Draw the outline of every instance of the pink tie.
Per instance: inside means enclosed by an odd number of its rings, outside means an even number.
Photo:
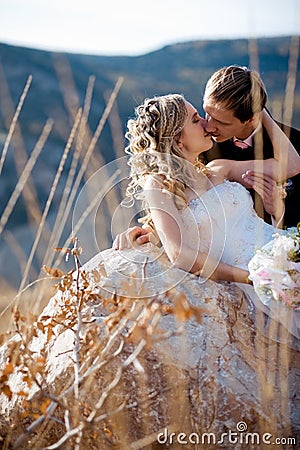
[[[249,147],[248,144],[247,144],[244,142],[240,140],[235,139],[234,141],[234,145],[237,147],[242,148],[240,149],[245,149]]]

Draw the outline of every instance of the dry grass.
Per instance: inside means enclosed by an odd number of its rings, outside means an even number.
[[[71,236],[71,232],[62,244],[61,240],[71,216],[82,183],[105,164],[100,152],[95,152],[97,142],[106,123],[110,126],[116,158],[123,156],[122,128],[118,113],[117,96],[123,80],[118,80],[113,91],[103,93],[107,105],[93,134],[90,129],[88,122],[95,80],[92,75],[88,81],[84,102],[81,106],[70,67],[64,57],[57,55],[54,64],[60,84],[64,102],[71,124],[68,139],[51,186],[46,204],[42,212],[39,202],[32,173],[53,125],[51,120],[47,121],[32,151],[28,151],[22,137],[20,115],[30,91],[32,76],[28,77],[16,108],[13,106],[3,69],[0,64],[0,84],[5,112],[5,121],[7,129],[7,137],[1,153],[0,162],[0,177],[5,167],[5,161],[13,142],[14,148],[13,154],[18,175],[15,187],[0,217],[0,232],[11,252],[18,259],[21,275],[18,288],[10,286],[5,280],[1,280],[0,308],[3,310],[24,287],[43,275],[36,267],[56,265],[62,264],[62,256],[52,251],[55,247],[68,245]],[[299,37],[292,37],[290,48],[290,57],[285,96],[282,102],[276,100],[271,104],[278,119],[282,119],[289,126],[292,118],[299,52]],[[23,245],[11,232],[7,225],[18,200],[22,195],[29,223],[34,237],[29,253],[24,254]],[[111,243],[107,239],[110,229],[110,218],[121,199],[112,191],[105,207],[111,213],[101,219],[103,249]],[[68,156],[71,161],[60,202],[56,211],[54,225],[48,223],[49,212]],[[259,71],[259,57],[256,39],[250,39],[248,48],[251,67]],[[0,316],[2,323],[7,322]],[[95,200],[92,194],[91,200]]]
[[[54,305],[49,316],[46,311],[40,319],[31,311],[29,321],[18,309],[14,309],[13,319],[17,340],[7,341],[9,356],[6,366],[2,367],[0,379],[1,390],[8,399],[14,397],[9,383],[12,371],[23,374],[24,388],[16,394],[22,401],[22,408],[16,405],[9,418],[0,421],[0,428],[5,448],[20,449],[54,449],[58,448],[91,449],[117,448],[124,449],[140,449],[156,441],[157,433],[146,432],[143,438],[132,443],[129,433],[128,417],[139,405],[144,412],[158,394],[152,385],[146,388],[143,397],[134,402],[126,384],[132,376],[132,368],[137,371],[143,383],[147,384],[143,364],[147,364],[146,357],[153,343],[162,342],[172,336],[182,335],[183,322],[193,317],[201,324],[203,309],[190,304],[183,294],[169,293],[149,297],[143,280],[136,285],[134,279],[130,280],[126,289],[131,288],[133,296],[106,293],[95,288],[105,274],[104,264],[89,274],[79,268],[79,249],[76,238],[74,247],[66,250],[75,258],[76,272],[63,275],[57,285],[59,296],[63,301]],[[64,371],[51,383],[46,382],[50,371],[46,358],[57,336],[69,332],[69,337],[57,354],[57,347],[53,355],[54,366],[58,358],[63,359]],[[165,314],[173,314],[178,323],[178,329],[164,331],[158,327],[161,319]],[[144,427],[150,427],[152,419],[144,414]],[[38,336],[41,344],[33,351],[32,342]],[[138,286],[144,293],[141,298],[134,298]]]
[[[6,280],[1,280],[0,308],[0,331],[5,331],[11,327],[10,320],[12,307],[19,306],[24,314],[32,309],[33,304],[36,311],[40,311],[53,292],[48,284],[38,280],[43,278],[44,274],[41,269],[37,272],[35,268],[52,265],[56,257],[56,264],[62,264],[62,258],[53,251],[55,247],[62,246],[61,240],[71,216],[77,196],[82,186],[82,182],[104,164],[100,154],[95,155],[96,145],[115,102],[123,80],[119,78],[111,94],[106,93],[107,104],[95,132],[91,133],[88,123],[88,117],[93,93],[94,77],[89,78],[84,104],[80,106],[69,101],[70,95],[65,97],[65,103],[73,122],[65,148],[63,152],[43,211],[40,210],[36,192],[32,178],[32,171],[38,160],[53,126],[53,120],[48,120],[34,148],[27,159],[19,121],[20,113],[28,95],[30,95],[31,75],[28,79],[22,93],[17,107],[14,113],[8,87],[4,77],[4,72],[0,70],[1,74],[0,81],[2,90],[5,94],[6,105],[10,105],[6,112],[7,137],[0,157],[0,174],[5,168],[5,161],[12,142],[16,148],[15,160],[19,176],[14,189],[6,205],[0,218],[0,233],[14,256],[19,262],[21,276],[18,288],[11,285]],[[9,219],[12,214],[20,196],[23,196],[24,204],[29,220],[28,226],[33,228],[34,237],[29,254],[25,254],[22,241],[20,243],[7,227]],[[48,219],[50,209],[65,167],[66,160],[71,153],[71,161],[59,206],[57,210],[55,221],[51,231]],[[65,62],[65,66],[56,64],[60,74],[62,88],[70,83],[71,75]],[[111,214],[118,203],[115,197],[115,203],[110,202]],[[63,245],[67,245],[73,232],[70,233]],[[25,287],[33,283],[39,286]]]
[[[52,122],[47,122],[34,148],[27,159],[24,155],[21,130],[18,124],[20,112],[30,90],[31,78],[28,79],[15,112],[8,111],[8,116],[12,117],[9,124],[7,138],[0,158],[0,172],[5,169],[5,161],[13,138],[17,135],[17,144],[16,164],[19,176],[12,194],[0,219],[0,232],[6,240],[13,254],[17,256],[21,270],[21,277],[18,288],[11,287],[5,280],[1,279],[0,314],[0,332],[16,331],[18,321],[12,314],[12,309],[18,308],[19,314],[28,329],[33,322],[32,315],[38,316],[54,292],[53,281],[40,270],[36,273],[33,267],[33,261],[37,258],[40,269],[44,265],[57,267],[62,263],[63,255],[53,252],[54,247],[67,247],[71,238],[71,234],[60,244],[64,230],[72,212],[82,181],[85,180],[103,164],[101,156],[95,154],[96,145],[105,123],[109,121],[115,141],[116,155],[120,156],[120,143],[117,138],[120,127],[116,102],[117,96],[122,83],[121,79],[117,82],[113,91],[107,97],[107,104],[94,133],[89,129],[88,118],[93,90],[94,79],[91,77],[88,84],[84,104],[80,106],[78,100],[70,103],[70,98],[66,96],[65,101],[72,123],[69,135],[43,211],[40,210],[31,174],[51,130]],[[83,421],[78,410],[73,417],[72,429],[68,422],[75,404],[79,394],[79,386],[83,379],[88,384],[92,363],[87,366],[86,373],[82,375],[80,363],[81,355],[75,344],[74,351],[75,369],[71,386],[59,393],[51,400],[49,393],[41,392],[44,396],[39,411],[39,423],[35,422],[37,429],[44,421],[51,408],[63,405],[64,416],[59,415],[60,425],[65,430],[55,442],[54,448],[58,448],[69,440],[74,443],[74,448],[80,448],[82,437],[91,423],[102,423],[101,438],[109,439],[110,430],[106,426],[109,418],[103,406],[107,396],[118,383],[121,373],[117,371],[110,383],[106,384],[93,411],[89,411]],[[35,238],[30,248],[29,257],[22,252],[22,243],[18,242],[6,227],[18,199],[22,194],[29,221],[35,232]],[[133,361],[139,367],[138,356],[149,342],[139,338],[146,333],[152,336],[156,326],[155,319],[164,313],[163,309],[156,311],[157,315],[151,313],[147,316],[151,308],[151,301],[143,313],[148,321],[146,324],[134,322],[131,329],[135,342],[140,342],[124,362],[122,368],[128,367]],[[283,111],[283,117],[288,125],[291,121],[299,45],[299,39],[294,38],[291,43],[290,61],[284,105],[279,105],[278,109]],[[72,160],[52,231],[47,219],[67,157],[72,153]],[[96,341],[95,347],[91,347],[91,354],[95,359],[97,351],[101,354],[105,363],[116,353],[111,353],[113,333],[106,343]],[[62,88],[71,82],[72,73],[58,61],[57,70],[60,75]],[[257,49],[253,40],[248,47],[253,67],[259,69]],[[112,196],[107,204],[111,217],[118,204],[119,198]],[[112,314],[111,330],[125,326],[120,317],[114,323]],[[75,319],[80,323],[81,306],[78,302],[75,306]],[[127,304],[127,309],[123,311],[128,324],[131,319],[132,310]],[[140,448],[154,440],[150,434],[145,440],[133,448]],[[118,425],[125,427],[126,415],[118,416],[121,407],[113,412],[125,422]],[[62,401],[64,394],[72,397],[67,408]],[[288,372],[288,362],[284,361],[282,365],[286,376]],[[45,444],[47,432],[46,427],[41,435]],[[77,327],[73,327],[75,338],[79,339]],[[24,436],[24,442],[33,430]],[[2,71],[1,84],[5,85]],[[33,412],[28,404],[28,411]],[[105,224],[109,230],[110,223]],[[116,311],[115,319],[120,312]],[[48,412],[45,414],[45,404]],[[89,345],[87,339],[84,344]]]

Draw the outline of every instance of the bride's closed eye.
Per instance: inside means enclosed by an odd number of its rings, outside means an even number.
[[[197,115],[193,117],[193,123],[198,123],[201,119],[199,115]]]

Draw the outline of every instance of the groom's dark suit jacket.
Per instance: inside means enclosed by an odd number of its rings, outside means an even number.
[[[215,143],[212,149],[204,153],[204,157],[207,163],[208,162],[214,159],[222,158],[234,160],[268,159],[273,157],[273,147],[266,131],[262,129],[263,130],[255,135],[254,146],[246,149],[242,149],[235,146],[232,139],[223,142],[219,144]],[[284,227],[296,226],[300,221],[300,174],[288,179],[287,194],[285,204]],[[288,127],[279,123],[278,124],[289,137],[292,143],[300,155],[300,131],[296,129]],[[252,192],[257,213],[267,221],[270,222],[270,216],[264,211],[260,197]]]

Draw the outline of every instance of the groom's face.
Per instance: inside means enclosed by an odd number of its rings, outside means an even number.
[[[210,104],[206,99],[204,99],[203,108],[206,114],[206,121],[205,128],[206,132],[210,133],[213,138],[216,142],[222,142],[232,138],[233,136],[243,139],[247,138],[251,134],[253,130],[252,121],[241,122],[236,116],[235,118],[233,111],[225,108],[223,104],[214,105]]]

